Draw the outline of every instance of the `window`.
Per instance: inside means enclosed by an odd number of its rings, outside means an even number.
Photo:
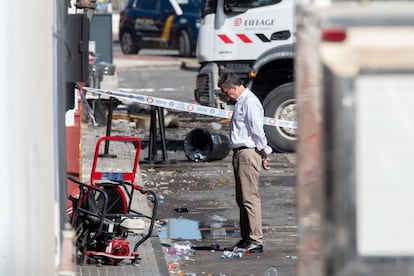
[[[271,5],[277,4],[281,2],[283,0],[224,0],[224,8],[225,12],[242,12],[250,8],[254,8]]]
[[[203,17],[208,14],[214,13],[216,9],[217,5],[217,0],[203,0],[201,11],[201,16]]]
[[[164,12],[170,12],[174,11],[174,10],[170,2],[171,1],[165,0],[161,0],[160,6],[160,10]]]
[[[184,13],[185,12],[196,12],[196,13],[200,11],[201,1],[202,0],[179,0],[177,1]]]
[[[151,0],[138,0],[138,2],[137,7],[144,10],[155,10],[155,8],[157,1]]]

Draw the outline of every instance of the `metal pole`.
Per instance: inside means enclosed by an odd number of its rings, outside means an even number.
[[[157,135],[156,130],[157,132],[156,121],[156,112],[155,107],[152,106],[151,108],[150,127],[149,139],[148,154],[147,162],[153,162],[157,154]]]
[[[165,132],[165,125],[164,118],[163,107],[157,107],[159,123],[161,140],[162,152],[162,161],[165,162],[166,162],[168,158],[167,155],[166,143]]]
[[[110,136],[111,135],[111,131],[113,112],[113,97],[110,97],[108,111],[107,123],[106,132],[106,136]],[[101,154],[98,156],[103,157],[115,158],[118,156],[109,154],[109,140],[107,140],[105,141],[104,154]]]

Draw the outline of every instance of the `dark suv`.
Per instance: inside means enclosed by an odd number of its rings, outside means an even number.
[[[119,38],[123,54],[137,54],[141,48],[172,49],[179,49],[179,56],[192,56],[195,52],[200,21],[200,10],[201,0],[129,0],[127,5],[120,13]]]

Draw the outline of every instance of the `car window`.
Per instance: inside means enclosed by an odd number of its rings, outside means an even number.
[[[143,10],[155,10],[156,5],[157,1],[151,0],[138,0],[137,3],[137,7]]]
[[[184,13],[185,12],[196,12],[196,13],[200,11],[201,2],[203,2],[200,0],[177,0],[177,2],[180,6]]]
[[[127,6],[128,7],[135,7],[137,5],[137,1],[139,0],[129,0]]]
[[[173,8],[169,0],[162,0],[160,6],[160,10],[163,11],[172,11],[173,9]]]
[[[215,13],[215,11],[217,7],[217,0],[202,0],[201,9],[200,8],[201,13],[201,17],[205,17],[208,13],[209,14]]]
[[[276,4],[281,2],[283,0],[224,0],[224,6],[226,11],[237,11],[241,9],[245,10],[246,9],[259,7]]]

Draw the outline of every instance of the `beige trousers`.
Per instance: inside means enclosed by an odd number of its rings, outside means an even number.
[[[249,239],[259,244],[263,243],[262,221],[261,212],[261,200],[259,192],[259,176],[261,168],[261,156],[253,149],[244,149],[234,153],[233,158],[233,166],[235,179],[236,201],[240,211],[240,219],[241,239]]]

